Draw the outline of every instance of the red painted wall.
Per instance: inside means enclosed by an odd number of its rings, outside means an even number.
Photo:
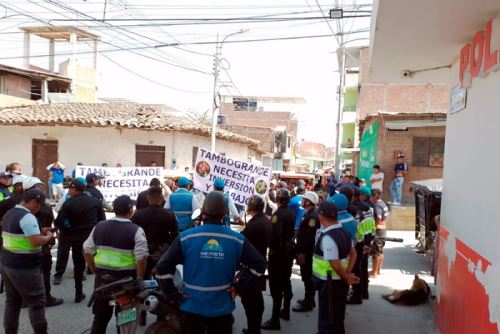
[[[488,306],[489,298],[484,288],[477,279],[474,273],[469,270],[469,258],[475,265],[481,260],[483,274],[491,263],[458,239],[456,241],[456,257],[454,262],[452,263],[450,271],[448,271],[448,258],[445,252],[445,242],[451,237],[446,229],[441,226],[440,235],[438,273],[438,281],[440,297],[436,307],[437,312],[436,319],[439,328],[442,334],[459,334],[463,333],[480,334],[499,334],[497,325],[490,322],[489,308]]]

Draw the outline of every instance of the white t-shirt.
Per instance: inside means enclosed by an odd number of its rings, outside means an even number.
[[[371,188],[373,189],[377,189],[381,191],[383,190],[383,185],[384,173],[382,172],[378,172],[380,173],[372,173],[370,180],[375,179],[383,179],[380,181],[371,183]]]

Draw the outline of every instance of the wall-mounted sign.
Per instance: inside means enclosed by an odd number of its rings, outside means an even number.
[[[465,108],[466,107],[466,103],[467,91],[466,89],[459,86],[456,86],[456,87],[452,89],[450,95],[450,99],[449,114],[452,114],[457,112]]]
[[[460,63],[459,74],[460,86],[464,88],[470,88],[473,79],[479,76],[484,77],[490,72],[500,68],[500,18],[493,18],[488,21],[485,28],[485,31],[480,31],[475,34],[471,42],[466,44],[461,50],[460,55]]]

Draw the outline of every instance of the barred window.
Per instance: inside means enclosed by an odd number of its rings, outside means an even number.
[[[431,167],[443,167],[444,157],[444,153],[445,139],[441,137],[413,137],[413,159],[412,163],[414,166]]]

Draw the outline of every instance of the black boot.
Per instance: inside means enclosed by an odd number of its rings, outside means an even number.
[[[273,306],[271,319],[261,324],[261,329],[270,330],[281,330],[279,316],[280,318],[280,311],[281,303],[282,302],[278,303],[273,300]]]
[[[83,292],[83,282],[84,268],[76,268],[74,269],[75,289],[75,303],[80,303],[86,296]]]
[[[283,307],[280,312],[278,316],[284,320],[289,321],[290,319],[290,307],[291,299],[285,299],[284,302]]]

